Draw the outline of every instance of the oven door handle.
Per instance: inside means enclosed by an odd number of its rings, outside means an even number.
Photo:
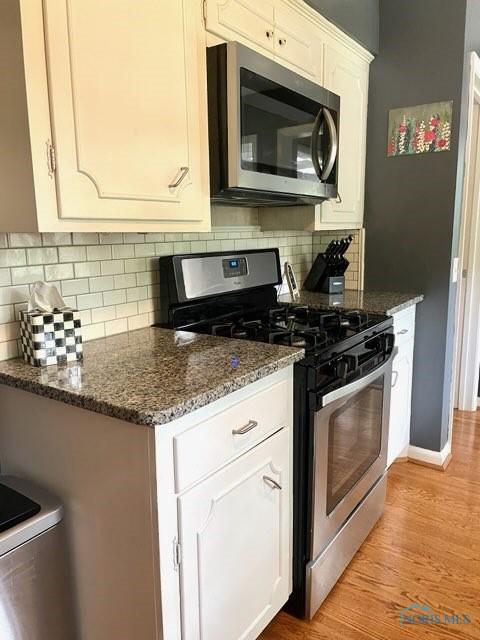
[[[349,384],[341,387],[323,396],[321,404],[322,408],[353,393],[358,392],[369,385],[389,368],[398,351],[396,346],[392,351],[388,359],[381,365],[360,379],[356,380]]]

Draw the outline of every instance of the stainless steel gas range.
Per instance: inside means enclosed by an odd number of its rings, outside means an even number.
[[[276,286],[282,282],[278,249],[160,257],[161,324],[168,327],[226,337],[304,347],[306,357],[295,365],[293,564],[293,591],[286,608],[297,616],[312,617],[381,515],[384,507],[386,484],[386,461],[394,336],[391,318],[362,312],[321,311],[304,306],[278,303]]]

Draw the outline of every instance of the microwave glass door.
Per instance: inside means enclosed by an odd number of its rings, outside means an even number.
[[[322,105],[313,100],[242,67],[240,71],[241,129],[241,168],[245,171],[303,180],[315,183],[319,182],[318,172],[326,167],[331,150],[331,134],[328,127],[327,119],[321,115],[324,111]],[[315,153],[318,159],[316,167],[313,157]]]
[[[366,472],[378,458],[381,451],[383,426],[382,421],[384,389],[384,377],[381,376],[364,389],[351,397],[329,416],[327,488],[327,514],[331,513],[343,498],[351,491]]]

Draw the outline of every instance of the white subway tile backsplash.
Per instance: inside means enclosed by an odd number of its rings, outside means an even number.
[[[0,269],[0,286],[7,286],[11,284],[11,274],[10,269],[7,268],[3,269],[4,268]]]
[[[0,361],[18,357],[18,353],[17,340],[0,343]]]
[[[123,274],[125,269],[125,265],[123,260],[111,260],[107,261],[101,261],[101,271],[102,275],[110,275]]]
[[[141,244],[134,244],[135,250],[135,256],[138,257],[154,256],[156,253],[155,248],[155,244],[151,243],[145,243]]]
[[[15,285],[28,284],[39,280],[42,281],[44,280],[44,270],[43,266],[32,266],[30,267],[16,267],[11,269],[12,284]]]
[[[8,239],[9,247],[13,248],[20,247],[38,247],[42,246],[41,234],[37,233],[8,233]]]
[[[11,305],[0,306],[0,325],[3,324],[7,323],[12,322],[16,319],[15,316],[14,307],[15,306]]]
[[[72,245],[72,233],[43,233],[42,236],[42,244],[47,247],[65,245]]]
[[[135,287],[137,284],[137,280],[136,276],[137,274],[133,273],[124,274],[118,275],[114,277],[114,289],[124,289],[130,287]]]
[[[147,326],[155,321],[160,296],[158,256],[207,251],[229,251],[237,249],[279,247],[282,261],[291,260],[300,283],[307,273],[314,255],[332,239],[346,235],[348,232],[311,233],[298,231],[286,232],[262,232],[256,227],[239,228],[235,230],[220,229],[211,233],[131,233],[119,234],[100,233],[0,234],[0,359],[17,356],[17,336],[18,312],[25,308],[29,295],[29,286],[37,279],[44,279],[58,287],[68,304],[78,306],[81,314],[83,339],[90,340],[121,331]],[[360,260],[358,233],[354,233],[354,241],[349,251],[349,258],[352,263],[347,275],[349,286],[358,287],[358,264]]]
[[[72,235],[73,245],[93,245],[99,243],[99,233],[73,233]]]
[[[15,287],[0,287],[0,305],[7,305],[24,302],[29,299],[29,286],[17,286]]]
[[[101,307],[103,306],[103,298],[101,292],[96,292],[77,296],[77,306],[79,310],[90,308],[91,309]]]
[[[58,251],[59,257],[59,262],[82,262],[87,260],[86,252],[86,248],[83,246],[65,246],[63,247],[59,247]]]
[[[116,308],[113,304],[113,306],[101,307],[96,309],[92,309],[91,311],[92,323],[103,322],[108,321],[116,319]]]
[[[4,250],[0,250],[0,267],[7,267],[22,266],[27,264],[26,259],[26,253],[24,249],[6,249]]]
[[[48,281],[56,280],[73,279],[74,275],[73,264],[58,264],[56,265],[47,265],[44,267],[45,271],[45,279]]]
[[[85,262],[83,263],[77,263],[74,265],[76,278],[91,277],[99,276],[101,272],[101,266],[100,262]]]
[[[128,331],[128,323],[127,318],[120,318],[122,319],[113,320],[105,323],[105,334],[107,336],[125,332]]]
[[[108,291],[114,289],[114,281],[113,276],[102,276],[100,277],[90,278],[89,283],[91,292]]]
[[[27,263],[30,265],[39,265],[57,263],[58,261],[58,255],[57,248],[48,247],[50,248],[32,248],[26,250],[27,258]]]
[[[126,302],[126,289],[117,289],[119,290],[103,292],[103,302],[105,306],[112,305],[121,304]]]
[[[123,304],[117,305],[116,312],[117,318],[125,318],[129,316],[133,316],[138,314],[138,307],[137,302],[131,302]]]
[[[126,245],[116,245],[112,246],[113,259],[120,259],[133,258],[135,255],[135,245],[132,244]]]
[[[110,260],[112,256],[112,250],[110,245],[100,245],[96,246],[95,245],[91,246],[87,246],[87,261],[104,260]]]
[[[89,283],[88,279],[76,279],[72,280],[65,280],[61,282],[61,292],[63,296],[67,296],[80,294],[89,293]]]

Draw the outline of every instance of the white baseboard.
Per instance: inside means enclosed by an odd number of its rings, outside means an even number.
[[[439,452],[410,445],[408,449],[408,458],[424,463],[435,466],[442,467],[451,452],[451,442],[447,442],[443,449]]]

